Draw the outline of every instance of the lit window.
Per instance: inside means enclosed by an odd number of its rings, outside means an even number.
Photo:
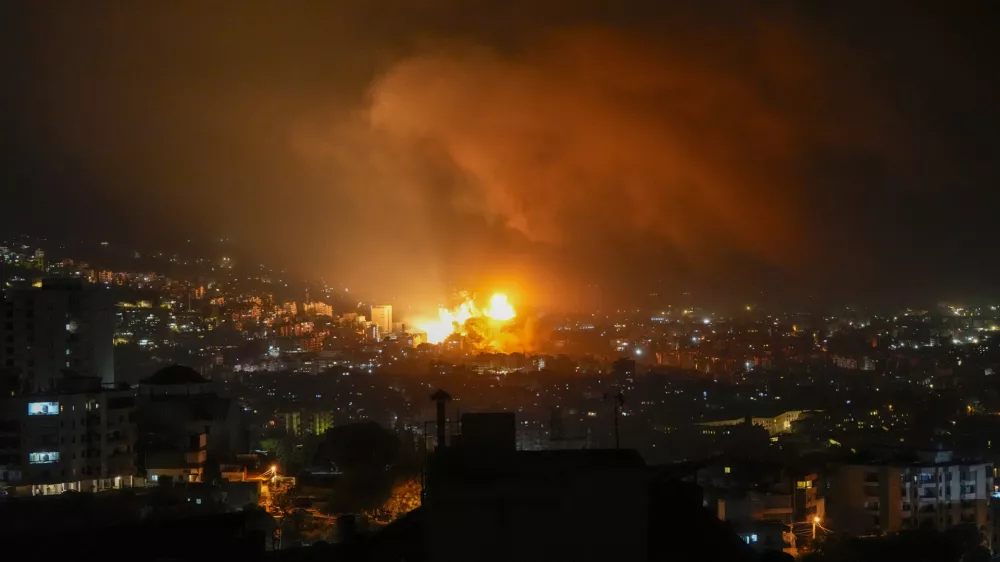
[[[726,474],[730,474],[731,472],[731,467],[727,466],[725,467],[724,468],[724,473]]]
[[[60,404],[57,402],[33,402],[28,404],[28,416],[43,415],[41,416],[50,415],[58,415],[60,408]]]

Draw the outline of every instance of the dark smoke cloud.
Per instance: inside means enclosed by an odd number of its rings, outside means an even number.
[[[56,222],[70,230],[119,228],[131,240],[230,235],[256,256],[286,265],[302,275],[322,275],[378,299],[427,308],[459,289],[506,290],[532,304],[572,307],[634,298],[662,281],[661,288],[744,293],[779,284],[827,289],[841,282],[844,262],[861,281],[899,279],[879,273],[888,259],[902,272],[915,255],[908,247],[929,247],[938,255],[952,255],[920,226],[935,215],[937,191],[912,188],[925,178],[952,178],[924,156],[942,150],[932,127],[913,127],[907,118],[954,105],[946,95],[928,87],[921,101],[905,97],[913,80],[933,72],[905,56],[924,44],[951,45],[887,28],[897,17],[868,14],[868,35],[836,10],[819,6],[758,10],[726,3],[602,2],[398,2],[55,4],[39,2],[3,8],[4,65],[13,86],[3,89],[4,177],[13,206],[45,208],[51,200],[89,201],[95,212],[79,213],[70,205],[27,216],[27,226]],[[957,85],[969,75],[946,56],[929,62]],[[900,217],[897,201],[905,196],[915,209]],[[891,233],[883,222],[888,215],[899,221]],[[960,216],[971,208],[956,206],[947,216]],[[950,156],[963,153],[959,144],[948,144]]]
[[[862,124],[875,122],[877,114],[854,114],[849,122],[825,108],[824,58],[795,34],[773,25],[751,25],[736,34],[718,38],[710,53],[684,35],[648,38],[595,27],[569,28],[538,34],[510,54],[469,42],[439,44],[394,63],[373,82],[367,112],[366,142],[381,158],[376,167],[383,178],[379,188],[426,231],[446,226],[451,217],[474,217],[507,233],[497,240],[460,227],[458,237],[475,239],[469,247],[438,240],[435,263],[457,258],[489,279],[491,268],[518,248],[531,247],[527,278],[539,276],[555,264],[540,257],[546,253],[559,257],[557,267],[597,283],[608,278],[593,269],[607,266],[628,276],[641,274],[651,258],[680,273],[725,271],[726,260],[734,255],[791,267],[801,266],[810,241],[802,220],[807,177],[804,167],[816,151],[876,146],[883,141],[877,131]],[[450,182],[414,169],[409,159],[415,154],[449,172]],[[556,300],[572,283],[562,281],[542,299]],[[863,100],[854,110],[875,108]],[[536,293],[546,283],[532,281]]]

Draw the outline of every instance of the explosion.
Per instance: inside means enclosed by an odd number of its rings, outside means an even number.
[[[496,292],[491,298],[489,308],[483,311],[485,316],[498,321],[508,321],[513,319],[516,315],[513,307],[508,301],[507,296]]]
[[[480,309],[470,297],[466,296],[464,302],[452,310],[445,308],[439,308],[439,318],[435,320],[416,323],[419,330],[426,333],[428,343],[438,344],[444,342],[451,334],[468,335],[470,324],[486,323],[488,328],[494,329],[499,328],[501,324],[511,321],[516,317],[516,313],[505,294],[495,293],[490,299],[487,307]]]

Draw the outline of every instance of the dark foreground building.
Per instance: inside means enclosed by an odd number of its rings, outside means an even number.
[[[265,551],[267,531],[254,512],[172,521],[123,523],[94,532],[60,533],[56,524],[34,534],[4,538],[6,546],[44,558],[66,555],[105,560],[238,560],[408,562],[433,561],[666,561],[677,562],[709,560],[748,561],[771,560],[756,553],[702,505],[701,489],[647,465],[634,450],[516,451],[513,414],[466,414],[462,419],[461,432],[431,454],[427,464],[423,505],[372,536],[348,536],[344,542],[273,552]]]

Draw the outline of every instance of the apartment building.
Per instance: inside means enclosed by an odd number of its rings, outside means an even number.
[[[49,495],[72,491],[89,492],[127,487],[137,485],[135,458],[136,427],[134,418],[135,396],[131,390],[109,390],[101,388],[101,379],[94,377],[66,377],[60,381],[56,390],[48,393],[32,393],[9,397],[0,402],[0,485],[15,495]]]
[[[992,527],[989,523],[989,504],[993,489],[993,466],[988,462],[956,460],[950,451],[934,451],[920,454],[919,461],[908,463],[890,461],[870,464],[842,464],[832,467],[831,473],[828,511],[833,529],[859,535],[890,532],[929,525],[941,530],[963,523],[970,523],[992,535]]]

